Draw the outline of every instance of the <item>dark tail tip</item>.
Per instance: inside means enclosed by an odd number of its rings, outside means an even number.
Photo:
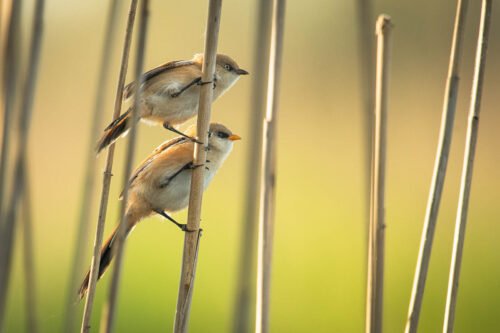
[[[84,298],[88,288],[90,274],[90,270],[86,275],[78,291],[78,295],[80,300]]]
[[[119,137],[127,132],[131,125],[130,116],[130,108],[129,110],[116,119],[104,130],[104,134],[98,142],[96,146],[96,152],[98,153],[104,149],[119,138]]]
[[[100,265],[99,264],[98,280],[101,278],[110,264],[114,254],[112,250],[113,243],[114,237],[116,232],[114,232],[104,245],[101,250]],[[88,289],[89,282],[90,278],[90,271],[88,271],[78,291],[79,300],[83,299]]]

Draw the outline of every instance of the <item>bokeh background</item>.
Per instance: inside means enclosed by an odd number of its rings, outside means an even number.
[[[357,38],[358,28],[355,1],[289,1],[287,5],[278,147],[277,205],[272,288],[271,331],[276,332],[362,332],[364,325],[366,234],[365,178],[361,88]],[[42,332],[62,331],[65,294],[75,240],[98,65],[109,1],[76,1],[48,0],[46,11],[46,25],[29,154],[34,209],[38,317]],[[456,1],[385,1],[375,1],[375,13],[391,14],[394,24],[389,110],[386,220],[387,228],[384,332],[403,332],[438,137]],[[480,128],[456,320],[456,332],[499,332],[500,288],[500,130],[499,96],[500,82],[500,8],[495,1],[485,80]],[[229,332],[231,328],[240,234],[242,223],[245,171],[256,164],[245,159],[248,146],[259,133],[248,132],[252,78],[246,77],[214,105],[213,119],[224,123],[243,137],[203,198],[203,232],[190,326],[192,332]],[[140,223],[127,242],[116,332],[169,331],[173,324],[184,235],[156,216]],[[455,130],[421,318],[420,332],[440,332],[442,325],[454,227],[480,7],[479,0],[469,4]],[[169,60],[189,58],[203,49],[207,1],[152,1],[145,67],[150,68]],[[219,51],[230,55],[251,72],[257,18],[255,1],[243,0],[223,3]],[[21,240],[18,229],[5,332],[26,332],[25,321]],[[125,140],[118,143],[106,232],[113,228],[118,214]],[[171,134],[160,128],[140,124],[137,163]],[[115,49],[106,105],[106,123],[111,117],[127,5],[122,6],[119,40]],[[109,273],[99,282],[92,331],[97,331],[110,277]],[[91,236],[85,253],[89,263],[100,188],[93,199]],[[33,1],[25,1],[23,13],[25,28],[31,16]],[[98,188],[105,155],[98,156]],[[186,213],[175,214],[176,219],[184,221]],[[74,304],[81,314],[84,302]]]

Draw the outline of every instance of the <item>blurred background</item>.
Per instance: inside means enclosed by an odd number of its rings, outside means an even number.
[[[320,0],[287,2],[278,148],[277,204],[272,289],[271,331],[276,332],[360,332],[364,331],[366,251],[366,207],[362,101],[358,49],[358,25],[355,2]],[[109,1],[74,1],[52,0],[46,3],[46,24],[32,126],[29,160],[33,202],[38,317],[42,332],[61,332],[65,312],[64,303],[75,240],[97,73]],[[438,139],[456,1],[385,1],[375,1],[375,14],[388,13],[394,24],[389,106],[386,205],[386,263],[384,332],[403,332]],[[231,332],[244,201],[246,169],[257,164],[246,160],[248,145],[260,134],[248,130],[252,76],[242,78],[235,87],[213,105],[213,120],[222,122],[243,137],[205,194],[202,225],[204,232],[200,250],[190,326],[192,332]],[[498,93],[500,86],[500,8],[494,2],[478,142],[456,319],[456,332],[499,332],[498,312],[500,308],[500,148],[500,119]],[[168,331],[173,327],[184,235],[170,223],[164,223],[159,216],[144,220],[133,232],[127,242],[117,321],[117,332]],[[446,293],[480,9],[480,2],[469,3],[455,130],[419,328],[421,332],[439,332],[442,327]],[[202,52],[208,1],[152,1],[145,67],[149,69],[170,60],[191,58],[194,53]],[[255,0],[224,1],[218,52],[229,54],[252,74],[254,37],[258,20]],[[18,229],[5,332],[26,332],[21,242],[22,229]],[[125,141],[118,141],[108,213],[106,235],[114,228],[119,208]],[[171,134],[160,128],[140,124],[136,165]],[[106,123],[111,119],[127,6],[123,5],[104,117]],[[90,263],[105,156],[97,157],[98,169],[86,262]],[[96,333],[111,274],[107,273],[98,285],[92,325]],[[33,1],[23,1],[23,44],[27,44]],[[185,212],[174,215],[177,220],[185,221]],[[84,304],[74,303],[80,315]]]

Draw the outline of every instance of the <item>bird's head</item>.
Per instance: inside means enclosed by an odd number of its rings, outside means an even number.
[[[237,135],[232,133],[227,127],[219,123],[211,123],[209,130],[209,147],[210,151],[220,152],[224,153],[228,153],[233,147],[234,141],[241,140],[241,137]]]
[[[222,54],[217,54],[216,60],[216,64],[215,73],[217,80],[216,85],[221,87],[225,90],[229,89],[239,78],[242,75],[248,75],[249,72],[239,67],[239,65],[230,57],[226,55]],[[199,62],[201,64],[203,61],[203,54],[198,54],[194,56],[195,61]]]

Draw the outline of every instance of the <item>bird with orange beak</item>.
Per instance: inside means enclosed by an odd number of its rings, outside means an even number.
[[[124,220],[126,224],[126,236],[143,219],[154,214],[159,214],[172,222],[184,231],[188,231],[186,225],[178,223],[169,214],[183,209],[188,206],[193,168],[204,167],[204,188],[205,190],[232,150],[234,141],[241,139],[238,135],[234,134],[224,125],[217,123],[211,123],[209,130],[207,152],[207,159],[204,165],[193,165],[194,142],[186,137],[178,137],[165,142],[155,149],[151,155],[145,160],[140,165],[135,171],[129,181],[128,200]],[[112,260],[115,250],[117,227],[101,249],[98,278],[102,276]],[[88,287],[90,271],[88,272],[79,290],[79,295],[83,299]],[[194,126],[187,132],[191,135],[196,135]]]

